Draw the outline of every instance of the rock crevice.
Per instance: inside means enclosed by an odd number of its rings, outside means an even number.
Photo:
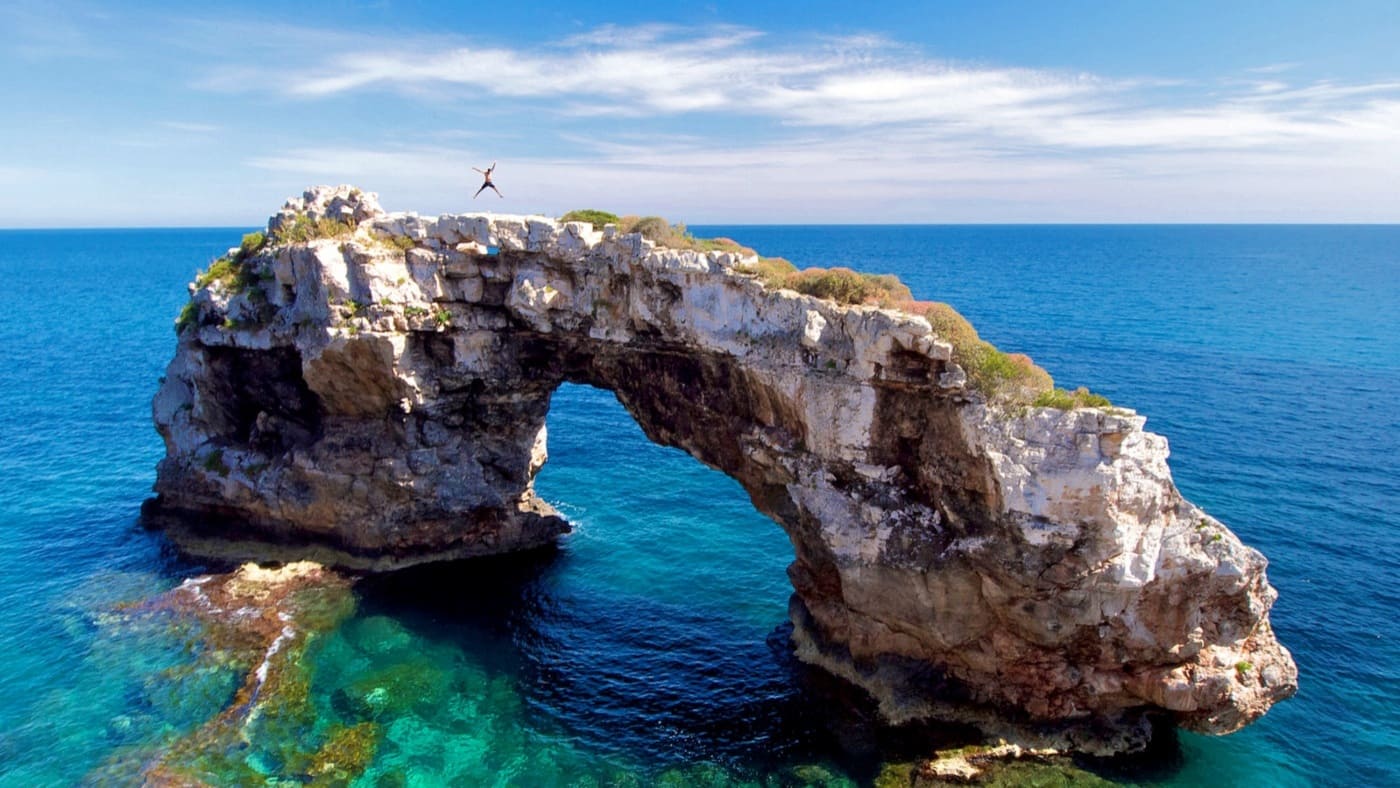
[[[153,405],[166,448],[149,514],[190,551],[308,558],[371,571],[431,560],[503,553],[549,544],[569,527],[531,487],[546,458],[545,420],[552,392],[565,381],[611,389],[652,441],[677,447],[733,477],[791,537],[797,653],[871,690],[892,722],[939,714],[951,700],[1040,724],[1124,725],[1158,710],[1193,730],[1228,733],[1296,689],[1296,669],[1268,626],[1273,597],[1262,556],[1180,496],[1171,481],[1165,439],[1145,431],[1143,417],[1122,409],[1000,408],[969,388],[948,344],[922,317],[874,307],[846,306],[764,286],[751,272],[758,260],[733,253],[669,250],[636,236],[538,217],[384,213],[370,193],[318,186],[269,222],[273,240],[234,256],[240,275],[196,284],[176,353]],[[339,237],[287,240],[285,227],[344,221]]]

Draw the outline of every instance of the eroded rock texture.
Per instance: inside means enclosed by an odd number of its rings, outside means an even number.
[[[1083,731],[1131,731],[1144,710],[1163,709],[1189,729],[1218,733],[1236,730],[1294,691],[1297,671],[1268,626],[1273,598],[1262,556],[1176,492],[1166,462],[1167,444],[1130,411],[1029,409],[1007,414],[967,388],[949,348],[923,318],[871,307],[848,307],[760,285],[737,254],[662,250],[640,237],[537,217],[388,214],[358,189],[321,187],[292,202],[269,224],[274,229],[305,217],[345,218],[358,229],[341,237],[265,246],[243,262],[240,276],[192,289],[194,311],[153,406],[167,448],[149,511],[192,551],[306,557],[355,568],[384,569],[429,560],[507,552],[549,543],[568,526],[531,488],[545,457],[545,419],[552,392],[565,380],[611,389],[654,441],[682,449],[739,480],[759,509],[783,526],[794,546],[792,612],[799,655],[871,690],[892,722],[980,707],[1028,724],[1079,722]]]

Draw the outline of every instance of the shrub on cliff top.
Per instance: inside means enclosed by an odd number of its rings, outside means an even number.
[[[587,222],[591,224],[594,230],[600,230],[607,224],[619,224],[619,217],[615,214],[605,211],[594,209],[581,209],[579,210],[572,210],[560,217],[559,222]]]
[[[416,246],[416,241],[412,238],[406,235],[374,235],[375,240],[387,247],[404,252],[408,251]]]
[[[755,251],[731,238],[695,238],[683,223],[672,224],[658,216],[621,216],[596,209],[572,210],[560,217],[558,221],[586,221],[594,226],[594,230],[601,230],[605,224],[617,224],[617,232],[623,235],[638,231],[646,240],[670,249],[688,249],[695,252],[734,252],[740,255],[758,255]]]
[[[204,287],[216,282],[221,282],[229,289],[235,292],[244,292],[256,281],[257,276],[249,262],[256,255],[267,245],[267,237],[265,233],[258,231],[243,236],[239,247],[229,255],[214,260],[207,269],[196,273],[196,283],[197,287]]]
[[[265,245],[267,240],[266,234],[262,230],[244,235],[242,238],[239,249],[234,258],[239,262],[242,262],[260,252]]]
[[[972,385],[989,398],[998,398],[1006,402],[1018,405],[1030,404],[1047,391],[1053,389],[1053,381],[1050,375],[1025,355],[1005,353],[983,340],[966,358],[964,368]]]
[[[804,294],[832,300],[844,304],[875,304],[887,306],[897,301],[910,299],[912,293],[896,276],[862,273],[841,266],[829,269],[815,268],[805,269],[788,275],[782,286]]]
[[[898,305],[904,311],[925,317],[938,335],[953,344],[955,353],[964,352],[980,341],[978,334],[969,321],[948,304],[940,302],[912,302]]]
[[[734,240],[726,237],[718,237],[710,239],[693,239],[700,251],[717,251],[735,253],[747,256],[756,256],[757,252],[752,248],[745,246]]]
[[[747,256],[755,256],[757,252],[731,239],[722,237],[710,239],[697,238],[691,234],[684,223],[671,223],[659,216],[640,217],[631,215],[616,217],[611,214],[603,214],[612,218],[620,234],[641,233],[644,238],[666,248],[704,252],[713,251],[735,253]],[[585,210],[565,215],[566,220],[574,213],[581,214],[590,213]]]
[[[214,259],[208,268],[197,272],[195,279],[196,287],[203,288],[217,283],[233,293],[246,293],[261,277],[250,260],[267,246],[267,235],[260,231],[243,235],[239,247],[229,255]],[[199,314],[192,300],[184,306],[175,323],[177,334],[196,323]],[[255,290],[249,295],[255,303],[265,302],[265,295],[259,290]],[[270,272],[261,275],[271,278]]]
[[[666,219],[657,216],[635,217],[623,217],[619,230],[625,233],[640,233],[644,238],[666,246],[672,246],[687,233],[684,224],[671,225]]]
[[[314,219],[298,211],[290,222],[284,221],[272,234],[273,241],[278,244],[301,243],[322,238],[334,238],[352,234],[356,227],[349,223],[325,217]]]
[[[180,313],[175,321],[175,330],[178,335],[188,328],[194,326],[199,318],[198,308],[195,301],[191,300],[186,302],[182,308]]]
[[[1031,403],[1037,407],[1050,407],[1065,410],[1070,410],[1080,407],[1090,407],[1107,408],[1112,407],[1111,403],[1106,397],[1094,393],[1082,386],[1073,391],[1057,388],[1042,393]]]
[[[850,305],[871,304],[890,306],[897,302],[906,301],[911,297],[910,291],[896,276],[864,273],[841,267],[828,269],[814,268],[799,270],[784,258],[760,258],[757,264],[747,269],[768,287],[790,289],[801,293]]]
[[[970,386],[988,398],[1018,405],[1035,404],[1040,397],[1053,390],[1053,381],[1050,375],[1025,355],[1004,353],[981,338],[973,327],[961,314],[945,303],[908,301],[895,305],[903,311],[925,317],[938,335],[953,345],[953,358],[966,372]]]
[[[244,292],[256,282],[258,278],[252,266],[243,261],[241,253],[230,257],[222,257],[213,261],[208,268],[197,273],[195,283],[197,287],[205,287],[219,282],[227,289],[236,293]]]
[[[747,269],[756,275],[759,280],[769,287],[782,288],[789,276],[796,273],[798,269],[789,261],[780,257],[760,257],[756,265]]]

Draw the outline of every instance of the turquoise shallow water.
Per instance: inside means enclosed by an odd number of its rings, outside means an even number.
[[[1400,515],[1400,405],[1400,227],[1265,227],[713,227],[699,232],[728,235],[802,265],[839,265],[899,273],[919,297],[951,302],[1002,348],[1027,352],[1066,385],[1085,384],[1149,415],[1149,427],[1168,436],[1180,488],[1271,558],[1270,576],[1281,595],[1272,619],[1302,670],[1302,691],[1246,731],[1220,740],[1186,735],[1166,755],[1111,776],[1150,785],[1381,784],[1400,782]],[[537,485],[578,527],[556,552],[513,561],[464,564],[381,579],[360,586],[356,614],[310,650],[312,702],[327,720],[375,714],[384,738],[361,784],[434,783],[591,784],[629,779],[691,783],[732,778],[799,784],[825,774],[866,781],[880,752],[898,751],[900,742],[872,736],[859,707],[832,720],[829,687],[789,662],[782,641],[790,547],[777,527],[753,512],[738,486],[674,450],[651,446],[607,392],[568,386],[558,393],[550,418],[550,460]],[[199,570],[136,525],[162,447],[149,422],[149,399],[175,343],[170,326],[193,270],[238,240],[241,230],[0,232],[0,345],[9,352],[0,377],[0,695],[0,783],[19,785],[73,784],[123,752],[185,733],[229,698],[233,676],[213,669],[190,677],[185,641],[111,612],[114,602],[148,596]],[[405,704],[366,712],[363,690],[408,681]]]

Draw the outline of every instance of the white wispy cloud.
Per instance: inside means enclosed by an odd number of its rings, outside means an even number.
[[[1238,208],[1282,211],[1293,205],[1364,205],[1366,217],[1400,216],[1390,184],[1400,175],[1400,80],[1306,81],[1295,64],[1273,64],[1208,80],[1181,80],[1171,73],[1113,77],[1076,70],[950,60],[882,35],[780,36],[740,27],[605,26],[541,44],[513,45],[442,33],[365,33],[331,27],[310,30],[269,19],[152,18],[141,30],[141,48],[198,66],[171,70],[174,79],[237,110],[208,121],[206,112],[175,107],[145,123],[167,133],[154,137],[133,129],[115,145],[221,142],[230,172],[245,164],[250,182],[293,191],[311,182],[350,181],[402,197],[399,207],[458,209],[476,177],[469,167],[504,158],[498,178],[517,209],[552,210],[594,203],[621,210],[666,211],[697,221],[722,215],[786,221],[886,218],[890,220],[977,219],[968,205],[995,204],[1003,221],[1110,218],[1245,218]],[[77,51],[91,43],[91,25],[60,29],[47,43]],[[347,126],[345,108],[393,107],[393,121]],[[8,17],[38,31],[44,6],[32,2]],[[32,177],[30,170],[0,169],[0,183]]]
[[[1277,74],[1296,69],[1301,64],[1297,62],[1283,62],[1263,65],[1246,69],[1247,72],[1257,74]]]
[[[529,48],[485,47],[437,38],[416,47],[367,39],[275,80],[240,74],[248,84],[271,85],[290,97],[325,98],[367,90],[394,91],[421,96],[547,100],[531,111],[580,116],[656,117],[706,113],[766,118],[788,127],[875,129],[912,125],[948,139],[973,135],[1008,146],[1034,145],[1065,149],[1252,148],[1259,146],[1381,141],[1400,144],[1400,128],[1375,122],[1391,115],[1400,99],[1400,82],[1290,84],[1280,78],[1237,80],[1222,94],[1204,94],[1194,99],[1166,98],[1158,92],[1181,85],[1166,76],[1126,81],[1077,72],[981,65],[936,60],[898,43],[874,36],[815,39],[785,45],[755,30],[730,27],[691,29],[649,24],[641,27],[604,27],[545,46]],[[1294,64],[1277,64],[1249,70],[1273,76],[1288,71]]]
[[[1056,220],[1106,203],[1140,218],[1197,219],[1212,210],[1218,218],[1248,219],[1292,209],[1368,199],[1368,217],[1398,211],[1384,184],[1400,174],[1400,82],[1382,79],[1356,84],[1289,81],[1287,63],[1253,71],[1269,78],[1227,79],[1205,84],[1154,76],[1128,80],[1085,73],[944,61],[880,37],[824,38],[783,44],[756,31],[736,28],[690,29],[655,25],[602,28],[551,44],[522,49],[435,39],[428,45],[389,47],[368,38],[270,83],[292,100],[315,101],[370,91],[394,91],[438,101],[449,95],[508,107],[515,100],[527,102],[529,117],[553,113],[565,129],[569,118],[590,115],[589,134],[557,133],[572,155],[514,156],[498,178],[514,182],[510,195],[531,206],[564,208],[597,202],[597,194],[626,194],[626,210],[661,206],[702,220],[718,204],[735,213],[795,222],[849,205],[895,220],[952,217],[969,201],[1004,205],[1008,218]],[[253,167],[318,180],[357,179],[456,210],[474,182],[469,163],[494,157],[475,149],[485,141],[466,132],[455,138],[424,134],[421,145],[308,147],[248,160]],[[685,119],[710,117],[759,123],[760,135],[694,131]],[[685,133],[637,133],[628,118],[674,118]]]

